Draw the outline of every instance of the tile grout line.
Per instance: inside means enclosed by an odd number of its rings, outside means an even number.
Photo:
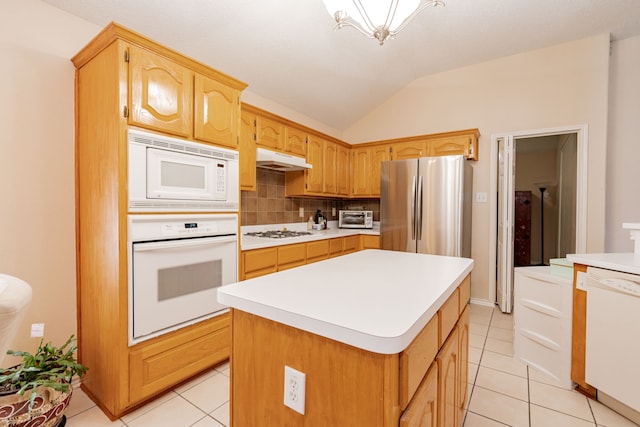
[[[526,365],[527,375],[527,399],[528,413],[529,427],[533,426],[532,425],[531,416],[531,397],[530,380],[529,367],[530,366]]]

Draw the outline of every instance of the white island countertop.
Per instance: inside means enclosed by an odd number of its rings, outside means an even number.
[[[568,254],[566,258],[570,261],[574,263],[618,271],[633,274],[640,274],[640,256],[633,253],[594,253],[590,254]]]
[[[231,307],[369,351],[382,354],[394,354],[403,351],[422,329],[473,268],[472,259],[378,250],[366,250],[221,287],[218,291],[218,301]]]

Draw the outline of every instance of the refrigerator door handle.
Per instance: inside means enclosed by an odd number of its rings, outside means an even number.
[[[417,234],[416,240],[421,240],[422,236],[422,220],[423,216],[422,203],[422,191],[423,179],[420,175],[418,183],[418,187],[416,196],[417,202],[417,210],[416,214],[417,218],[415,222],[417,225],[416,236]]]
[[[416,208],[415,204],[416,200],[416,176],[413,176],[412,180],[411,193],[412,194],[411,201],[411,224],[412,230],[411,232],[412,240],[416,240]]]

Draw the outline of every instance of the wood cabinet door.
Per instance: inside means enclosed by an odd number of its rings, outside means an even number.
[[[337,145],[336,175],[337,193],[338,195],[345,196],[349,195],[350,181],[350,149],[341,145]]]
[[[442,347],[436,359],[438,364],[439,389],[438,392],[438,425],[441,427],[458,427],[457,418],[458,414],[457,401],[457,376],[459,360],[458,347],[458,332],[455,328],[449,336]]]
[[[380,197],[381,162],[390,160],[389,146],[385,145],[383,146],[375,146],[370,149],[370,155],[369,157],[370,161],[369,165],[370,171],[369,177],[370,183],[370,195]]]
[[[429,155],[432,156],[459,155],[463,155],[469,159],[471,152],[471,141],[472,137],[464,135],[465,136],[458,136],[438,138],[429,140]]]
[[[314,136],[309,136],[307,147],[307,162],[313,165],[312,169],[306,170],[306,192],[321,194],[323,190],[324,153],[324,140]]]
[[[240,127],[239,131],[240,141],[239,151],[240,185],[241,190],[256,191],[256,115],[242,110],[240,117]]]
[[[324,167],[323,180],[324,184],[323,188],[323,192],[328,195],[336,195],[338,191],[337,188],[337,144],[329,141],[325,141],[324,148]]]
[[[282,151],[284,147],[284,127],[282,123],[276,120],[267,117],[257,116],[257,137],[256,141],[257,145],[276,150]]]
[[[290,126],[286,126],[285,131],[285,143],[284,150],[289,153],[302,157],[306,157],[307,139],[307,133],[300,129]]]
[[[270,248],[256,249],[242,252],[244,278],[247,279],[261,276],[267,274],[277,272],[277,247],[268,247]]]
[[[161,56],[131,45],[129,62],[130,72],[129,86],[130,106],[129,123],[135,125],[184,137],[190,137],[192,132],[193,88],[193,73],[189,69]]]
[[[219,82],[204,76],[195,74],[194,83],[194,138],[206,142],[223,145],[234,149],[238,148],[239,92]]]
[[[352,172],[353,185],[352,196],[368,196],[370,192],[369,165],[369,153],[367,148],[354,148],[352,151]]]
[[[392,149],[392,154],[391,156],[392,160],[400,160],[424,157],[428,155],[427,140],[423,140],[421,141],[412,141],[400,143],[393,144]]]
[[[417,390],[411,403],[403,413],[400,419],[400,427],[438,427],[438,370],[437,363],[433,362],[422,382]]]
[[[458,378],[457,408],[458,412],[457,416],[457,420],[463,420],[465,408],[467,402],[468,388],[468,373],[469,351],[469,308],[467,304],[458,321],[458,350],[459,358],[457,378]]]

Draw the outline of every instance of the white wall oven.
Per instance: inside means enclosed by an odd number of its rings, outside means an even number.
[[[128,215],[129,292],[129,344],[134,345],[140,342],[226,312],[227,307],[217,302],[217,291],[220,286],[237,282],[238,223],[237,214],[173,214],[169,215]]]
[[[203,211],[214,212],[238,210],[239,186],[239,155],[237,151],[207,145],[137,130],[131,128],[128,132],[128,176],[129,212],[168,212]]]

